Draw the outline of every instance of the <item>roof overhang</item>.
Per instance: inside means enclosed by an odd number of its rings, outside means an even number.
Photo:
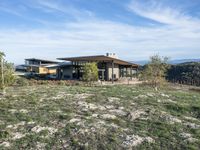
[[[58,61],[54,61],[42,59],[30,58],[24,60],[29,61],[36,61],[49,64],[58,64],[59,62]]]
[[[63,58],[59,58],[57,59],[62,60],[76,62],[112,62],[116,64],[127,66],[132,67],[138,67],[138,65],[136,64],[131,63],[126,61],[115,58],[110,57],[102,55],[99,55],[95,56],[90,56],[74,57]]]

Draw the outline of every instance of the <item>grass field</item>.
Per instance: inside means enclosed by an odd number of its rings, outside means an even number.
[[[93,87],[71,86],[67,86],[37,85],[39,86],[15,87],[8,88],[6,96],[0,98],[0,149],[66,149],[89,149],[93,150],[98,149],[153,149],[170,149],[200,149],[200,93],[183,90],[163,90],[156,92],[149,88],[136,86],[115,86]]]

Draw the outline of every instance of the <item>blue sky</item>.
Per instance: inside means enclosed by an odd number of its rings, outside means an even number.
[[[0,0],[0,50],[4,51],[7,55],[6,59],[17,64],[24,62],[24,58],[34,57],[38,58],[53,59],[61,57],[66,57],[84,55],[93,55],[104,54],[107,52],[112,52],[117,53],[120,58],[131,61],[144,60],[148,59],[150,55],[158,54],[172,58],[170,59],[196,58],[200,57],[200,0],[109,0]]]

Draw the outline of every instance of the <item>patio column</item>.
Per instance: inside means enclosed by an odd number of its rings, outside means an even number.
[[[114,83],[114,61],[112,61],[112,83]]]
[[[133,77],[133,67],[131,65],[131,71],[130,69],[131,73],[131,81]]]

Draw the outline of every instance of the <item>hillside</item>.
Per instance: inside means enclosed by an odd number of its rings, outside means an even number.
[[[200,86],[200,62],[188,62],[179,64],[175,65],[172,65],[168,71],[167,76],[168,80],[172,82],[176,82],[186,84]]]
[[[127,148],[141,149],[200,149],[200,93],[197,93],[181,89],[163,90],[157,93],[148,88],[136,86],[116,86],[102,87],[60,86],[50,86],[42,85],[40,86],[21,87],[9,88],[6,96],[0,98],[0,149],[129,149]]]
[[[169,64],[175,65],[184,63],[193,62],[200,62],[200,59],[174,59],[176,60],[171,60],[170,59]],[[130,62],[134,63],[141,65],[144,65],[148,63],[148,60],[143,60],[139,61],[132,61]]]

